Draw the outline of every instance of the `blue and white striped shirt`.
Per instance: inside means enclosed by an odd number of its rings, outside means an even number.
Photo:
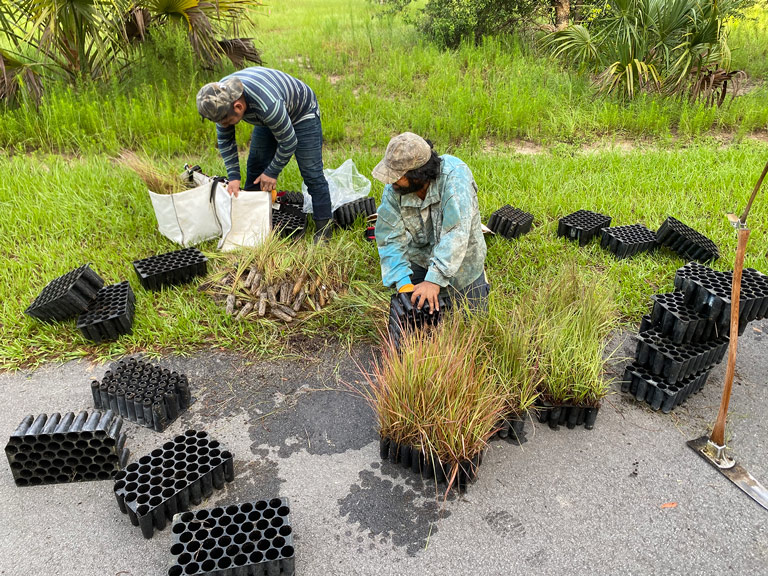
[[[252,67],[234,73],[222,79],[222,81],[234,76],[242,81],[244,88],[243,95],[248,106],[242,120],[250,124],[268,127],[275,137],[278,144],[274,158],[264,172],[268,176],[276,179],[296,150],[297,140],[293,125],[315,116],[318,112],[318,105],[315,93],[303,82],[281,71],[262,67]],[[217,124],[218,149],[225,163],[229,180],[240,180],[240,168],[234,126],[224,127]]]

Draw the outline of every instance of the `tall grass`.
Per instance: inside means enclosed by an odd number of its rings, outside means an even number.
[[[613,99],[596,98],[589,78],[558,67],[557,63],[517,37],[486,38],[479,47],[468,43],[453,51],[442,51],[422,41],[415,31],[397,19],[375,17],[376,8],[365,0],[303,0],[271,8],[271,16],[257,16],[254,36],[271,39],[263,44],[265,65],[280,68],[304,80],[316,90],[322,108],[326,143],[340,149],[379,147],[387,136],[405,127],[445,143],[460,144],[478,152],[490,144],[521,138],[543,142],[592,140],[597,135],[615,132],[666,139],[673,135],[694,138],[714,130],[744,133],[768,128],[768,90],[762,84],[720,109],[647,95],[626,106]],[[52,86],[39,110],[29,104],[0,114],[0,146],[19,152],[31,149],[84,153],[106,152],[115,155],[120,148],[144,149],[149,154],[178,155],[215,147],[212,124],[200,122],[194,99],[199,86],[232,70],[226,66],[214,71],[198,71],[183,38],[170,32],[141,48],[142,57],[123,83],[72,88]],[[749,59],[742,64],[756,78],[763,78],[766,70],[753,45],[765,46],[767,39],[761,21],[740,23],[734,34],[734,52],[739,54],[741,37]],[[243,140],[248,129],[240,128]]]

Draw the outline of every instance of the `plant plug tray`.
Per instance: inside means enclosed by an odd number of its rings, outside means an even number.
[[[186,511],[191,505],[197,505],[212,494],[214,489],[223,489],[225,482],[234,481],[233,455],[224,449],[204,431],[187,430],[183,435],[179,435],[159,448],[129,465],[115,476],[114,492],[120,510],[129,516],[131,524],[139,526],[144,537],[151,538],[155,529],[163,530],[168,520],[172,520],[176,513]]]
[[[63,417],[58,413],[26,416],[11,436],[5,450],[16,485],[24,486],[110,479],[127,463],[129,449],[125,448],[126,435],[121,431],[122,419],[110,410],[105,412],[95,411],[90,414],[84,410],[76,415],[72,412],[65,413]]]

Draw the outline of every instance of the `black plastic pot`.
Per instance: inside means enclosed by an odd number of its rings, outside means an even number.
[[[205,275],[207,271],[207,257],[197,249],[191,247],[176,251],[153,256],[133,262],[134,269],[142,286],[148,290],[158,290],[164,286],[180,285],[192,281],[195,277]]]
[[[89,265],[85,264],[49,282],[25,311],[26,314],[45,322],[60,321],[74,318],[85,311],[96,297],[99,291],[104,285],[104,280],[91,270]]]
[[[514,239],[530,231],[533,221],[533,215],[522,210],[513,207],[509,205],[504,205],[493,213],[489,219],[488,224],[488,228],[496,234],[508,239]]]
[[[580,247],[586,245],[591,239],[600,234],[601,230],[610,226],[611,221],[611,217],[599,213],[586,210],[579,210],[560,219],[558,223],[557,236],[564,237],[570,240],[577,241]]]

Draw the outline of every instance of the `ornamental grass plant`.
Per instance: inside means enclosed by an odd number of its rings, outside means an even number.
[[[418,330],[404,334],[399,354],[391,340],[385,342],[380,359],[374,363],[370,373],[366,373],[367,386],[363,392],[377,416],[381,436],[401,445],[408,445],[428,456],[439,458],[445,469],[450,489],[457,476],[459,467],[480,455],[507,409],[507,399],[501,394],[488,357],[488,350],[483,338],[481,326],[466,320],[462,314],[451,314],[437,327],[431,330]]]

